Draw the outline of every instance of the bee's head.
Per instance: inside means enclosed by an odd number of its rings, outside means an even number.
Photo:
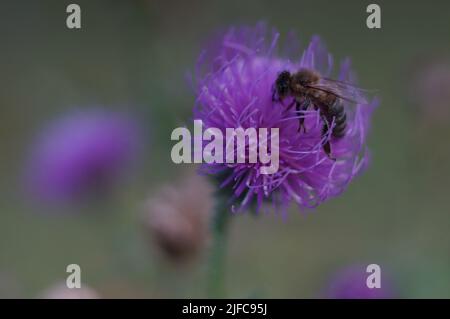
[[[289,71],[284,71],[280,72],[275,82],[275,88],[278,95],[281,98],[285,97],[290,94],[291,74]]]

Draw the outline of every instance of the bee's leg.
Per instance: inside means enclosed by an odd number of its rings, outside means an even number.
[[[327,156],[332,160],[337,160],[331,154],[331,147],[330,140],[328,137],[322,147]],[[329,123],[325,116],[322,117],[324,122],[322,130],[322,138],[325,138],[329,131]]]
[[[303,111],[306,111],[308,108],[310,104],[310,103],[309,99],[305,99],[301,104],[299,101],[295,101],[296,103],[296,113],[302,115],[299,119],[299,126],[298,131],[300,131],[302,127],[303,129],[306,134],[306,128],[304,124],[305,119]]]
[[[274,86],[272,88],[272,102],[281,102],[281,98],[278,95],[276,90]]]
[[[295,104],[296,106],[296,100],[295,99],[287,106],[286,111],[289,111]]]
[[[272,90],[272,102],[278,102],[279,100],[276,95],[276,91],[274,90]]]

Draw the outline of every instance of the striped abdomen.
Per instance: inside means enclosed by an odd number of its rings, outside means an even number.
[[[344,136],[345,135],[346,123],[346,115],[342,101],[338,98],[337,98],[334,103],[330,106],[329,111],[327,118],[328,118],[330,125],[332,122],[334,117],[334,122],[335,126],[333,128],[332,135],[335,137],[339,138]]]

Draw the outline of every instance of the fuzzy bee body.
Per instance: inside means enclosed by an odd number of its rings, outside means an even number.
[[[288,109],[295,105],[297,113],[300,114],[312,106],[315,110],[319,110],[323,123],[322,136],[325,136],[331,128],[331,135],[335,138],[341,138],[345,136],[347,124],[347,117],[344,106],[344,100],[356,103],[365,103],[366,101],[361,99],[360,90],[344,82],[327,79],[322,77],[318,72],[308,69],[301,69],[297,72],[292,74],[288,71],[282,71],[278,76],[274,84],[273,97],[274,101],[280,101],[287,97],[294,97],[292,104],[288,106]],[[328,137],[323,144],[323,148],[326,154],[329,158],[334,159],[331,155],[331,149],[330,140]],[[299,131],[303,128],[305,132],[304,117],[299,117]]]

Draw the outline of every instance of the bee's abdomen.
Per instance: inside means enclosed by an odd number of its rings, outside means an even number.
[[[339,138],[344,136],[345,135],[346,125],[346,115],[343,104],[337,99],[333,105],[330,109],[330,113],[332,120],[334,117],[334,122],[335,126],[333,128],[332,135],[335,137]]]

